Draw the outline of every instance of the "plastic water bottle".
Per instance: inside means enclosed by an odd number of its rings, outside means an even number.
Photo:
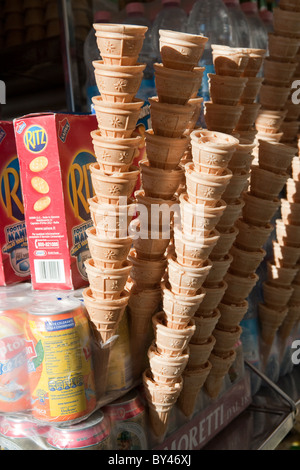
[[[162,0],[162,8],[155,19],[153,23],[152,34],[153,47],[156,57],[156,61],[161,62],[159,43],[159,30],[161,29],[177,31],[182,32],[187,32],[187,23],[188,17],[184,9],[180,5],[180,0]]]
[[[94,68],[92,62],[96,60],[101,60],[99,49],[97,45],[95,33],[93,26],[85,40],[84,47],[84,58],[86,69],[86,85],[87,107],[88,111],[92,111],[93,106],[92,103],[92,97],[99,95],[99,91],[95,79]],[[111,22],[111,13],[108,11],[98,10],[94,15],[94,23],[107,23]]]
[[[133,2],[126,5],[126,17],[123,21],[123,24],[127,24],[147,26],[148,30],[146,34],[141,52],[139,58],[139,63],[145,63],[146,67],[140,88],[136,96],[144,101],[155,95],[155,86],[154,69],[153,65],[155,61],[155,56],[152,41],[152,25],[150,20],[146,17],[144,5],[139,2]]]
[[[193,34],[201,34],[208,38],[202,58],[199,65],[206,68],[203,75],[202,86],[199,95],[203,97],[204,101],[209,101],[210,98],[208,80],[208,74],[216,72],[214,71],[213,61],[211,45],[214,44],[233,46],[232,28],[227,9],[223,1],[224,0],[197,0],[190,13],[188,20],[187,32]],[[204,120],[201,125],[205,126]]]
[[[243,47],[247,48],[250,47],[250,32],[246,16],[245,15],[241,8],[238,0],[223,0],[227,8],[229,17],[232,25],[233,41],[234,47]]]
[[[247,19],[250,31],[250,47],[260,49],[268,49],[268,36],[267,31],[259,15],[258,8],[256,1],[249,1],[241,4],[242,11],[243,11]]]

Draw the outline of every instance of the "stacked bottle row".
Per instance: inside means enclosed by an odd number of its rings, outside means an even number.
[[[85,262],[89,285],[83,292],[84,302],[100,344],[107,344],[115,335],[129,301],[129,292],[125,289],[132,266],[127,258],[132,244],[132,239],[128,234],[128,226],[137,209],[132,196],[140,173],[138,168],[132,165],[141,141],[141,137],[132,137],[143,102],[133,97],[141,82],[144,65],[136,64],[147,28],[142,27],[102,24],[95,24],[97,42],[100,53],[103,60],[94,62],[96,80],[101,94],[93,98],[99,128],[91,133],[97,162],[90,165],[91,175],[95,196],[88,201],[93,225],[87,232],[88,244],[92,258]],[[100,381],[101,390],[105,392],[105,380],[103,376]],[[107,375],[108,364],[102,364],[102,368]],[[108,353],[106,360],[110,359]]]
[[[185,261],[188,254],[183,239],[184,235],[178,227],[178,203],[178,194],[185,185],[184,171],[182,161],[190,141],[189,136],[200,114],[202,99],[196,97],[202,81],[203,68],[197,66],[203,52],[207,37],[160,30],[160,51],[163,64],[154,64],[157,97],[149,98],[152,128],[146,132],[146,146],[148,161],[141,162],[141,175],[144,195],[152,205],[152,214],[156,204],[168,204],[172,214],[172,233],[168,233],[168,244],[172,241],[167,251],[166,266],[167,270],[161,285],[162,291],[162,310],[153,316],[154,339],[148,351],[149,366],[142,376],[149,408],[150,426],[156,438],[162,439],[167,430],[170,414],[179,396],[185,401],[191,397],[189,367],[193,355],[188,346],[190,340],[196,329],[193,317],[204,296],[201,287],[210,266],[199,254],[200,260],[191,257],[194,264]],[[151,238],[165,238],[170,228],[170,220],[159,219],[157,226],[153,226],[155,220],[151,220]],[[202,371],[201,380],[207,375],[208,367]],[[153,246],[160,241],[153,239]],[[183,376],[186,366],[189,372]],[[159,229],[158,237],[154,234]],[[137,246],[143,241],[139,240]]]

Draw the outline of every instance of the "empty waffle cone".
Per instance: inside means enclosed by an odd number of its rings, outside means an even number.
[[[264,304],[260,303],[258,307],[260,327],[261,327],[261,333],[262,339],[266,345],[272,345],[279,327],[283,322],[288,312],[288,306],[280,310],[275,310],[264,305]]]
[[[197,204],[190,202],[186,193],[182,193],[179,198],[180,203],[181,221],[183,234],[188,238],[200,240],[205,238],[207,236],[214,230],[226,208],[226,204],[223,200],[219,200],[215,207],[211,207],[201,204]]]
[[[263,226],[257,226],[244,221],[243,219],[238,219],[235,225],[238,231],[235,242],[237,246],[249,251],[256,251],[260,250],[265,243],[269,237],[274,227],[270,223]]]
[[[273,263],[267,261],[267,274],[268,284],[275,286],[282,287],[290,287],[299,269],[295,267],[287,267],[277,266]]]
[[[205,45],[208,40],[205,36],[186,33],[182,32],[166,30],[159,30],[160,55],[164,66],[172,69],[181,70],[192,70],[199,62],[204,52]]]
[[[261,106],[267,109],[272,110],[281,110],[285,107],[290,91],[290,87],[279,87],[263,83],[260,90],[260,102]]]
[[[264,169],[275,172],[288,171],[293,160],[297,152],[295,148],[282,143],[263,141],[259,141],[259,151],[258,155],[259,159],[259,166]]]
[[[122,103],[131,102],[139,90],[143,76],[143,73],[146,67],[146,64],[139,64],[132,66],[108,65],[104,63],[104,61],[99,60],[97,61],[93,61],[93,65],[95,69],[95,78],[98,89],[104,101],[120,102]]]
[[[194,296],[199,290],[202,286],[207,277],[212,265],[211,261],[208,259],[204,266],[200,267],[184,267],[178,263],[175,257],[168,257],[168,281],[174,294],[185,295],[189,295]]]
[[[227,46],[219,45],[212,45],[213,62],[216,74],[219,75],[237,77],[241,77],[245,69],[249,59],[247,54],[240,48],[232,48]]]
[[[153,130],[151,129],[146,131],[145,137],[146,143],[147,154],[147,158],[153,168],[154,167],[169,170],[175,169],[178,165],[188,146],[188,139],[185,135],[177,138],[166,137],[154,134]]]
[[[155,81],[158,98],[161,102],[173,104],[186,105],[190,99],[197,95],[201,86],[204,69],[204,67],[195,67],[192,71],[176,70],[166,67],[162,64],[156,63],[154,64],[155,76]]]
[[[300,116],[300,108],[299,104],[294,104],[292,99],[290,98],[289,98],[286,104],[286,112],[287,110],[286,116],[286,120],[289,121],[298,121]]]
[[[141,289],[152,288],[159,285],[164,274],[167,266],[167,261],[164,257],[159,260],[149,260],[139,259],[135,250],[133,248],[129,254],[128,259],[132,264],[131,277],[132,281]]]
[[[227,76],[214,74],[208,74],[209,80],[209,84],[210,96],[213,103],[234,106],[238,104],[243,93],[246,87],[247,82],[247,78]]]
[[[299,123],[298,119],[293,121],[284,121],[281,125],[280,132],[284,133],[283,134],[281,140],[283,142],[288,143],[291,145],[296,141],[298,132],[299,132]]]
[[[192,155],[195,168],[199,170],[219,174],[227,167],[234,153],[238,146],[239,142],[237,139],[232,136],[218,132],[210,131],[202,129],[196,129],[190,134]]]
[[[170,384],[160,384],[155,382],[152,376],[150,369],[147,369],[143,374],[143,383],[145,392],[145,396],[149,407],[149,418],[151,430],[156,437],[162,438],[167,431],[170,413],[177,400],[183,385],[183,379],[180,377],[177,382]]]
[[[129,205],[121,205],[102,204],[98,202],[97,195],[93,198],[88,200],[91,217],[94,227],[99,238],[123,238],[128,236],[128,228],[136,211],[136,204],[133,203],[133,199],[128,199]]]
[[[228,270],[231,265],[233,258],[231,254],[226,254],[222,259],[218,260],[213,260],[212,263],[212,267],[205,281],[205,285],[208,286],[217,286],[223,279]]]
[[[172,170],[163,170],[159,168],[155,168],[151,167],[148,161],[144,160],[140,162],[141,176],[143,188],[146,196],[156,198],[171,199],[175,193],[182,181],[184,177],[184,171],[179,167]]]
[[[203,98],[196,96],[198,97],[192,98],[190,99],[187,104],[191,105],[193,108],[193,113],[191,118],[187,126],[187,128],[185,132],[185,135],[190,135],[190,134],[195,128],[201,115],[202,108],[203,102]]]
[[[137,203],[137,211],[139,215],[139,220],[146,223],[146,216],[148,216],[148,229],[160,232],[161,231],[165,232],[170,230],[174,217],[180,210],[178,202],[177,196],[172,196],[169,200],[160,198],[161,197],[155,198],[146,195],[144,190],[139,190],[134,193]],[[154,218],[152,208],[168,208],[167,212],[163,210],[157,212],[157,219]]]
[[[129,298],[128,292],[124,291],[120,298],[115,300],[111,300],[95,299],[90,288],[88,288],[83,291],[84,304],[91,320],[94,324],[100,336],[102,343],[105,344],[111,337],[115,335],[118,325],[128,304]]]
[[[177,138],[181,137],[186,129],[191,118],[194,110],[192,106],[188,104],[182,105],[173,104],[161,102],[159,101],[158,97],[149,98],[151,118],[152,127],[154,134],[173,138]]]
[[[241,116],[243,110],[243,106],[239,105],[234,106],[230,106],[219,104],[213,103],[208,101],[204,103],[205,105],[205,110],[204,115],[206,124],[208,130],[213,130],[218,132],[227,134],[231,134],[236,127],[238,123]],[[224,116],[226,116],[226,120],[224,120]]]
[[[218,229],[216,230],[225,231],[231,229],[234,225],[237,219],[242,215],[242,211],[245,205],[244,199],[240,198],[235,201],[226,205],[226,207],[216,227]]]
[[[256,139],[257,141],[261,140],[265,140],[271,142],[280,142],[282,138],[283,134],[282,132],[274,133],[265,132],[259,131],[256,135]]]
[[[266,199],[273,200],[277,198],[287,181],[288,177],[288,173],[284,171],[281,171],[277,173],[258,167],[253,167],[251,171],[250,192],[254,195]]]
[[[128,237],[121,239],[101,239],[96,235],[96,231],[94,226],[86,231],[90,253],[96,267],[103,268],[118,269],[122,267],[124,261],[126,260],[132,244],[132,239]]]
[[[240,303],[244,300],[248,298],[248,296],[251,292],[258,281],[259,277],[255,273],[251,273],[248,277],[241,277],[237,275],[230,272],[227,272],[223,280],[227,283],[227,288],[224,295],[223,301],[226,303],[236,303],[234,304]]]
[[[89,259],[84,263],[85,267],[93,297],[96,299],[111,299],[111,300],[120,298],[121,295],[125,288],[126,283],[131,270],[131,265],[128,261],[124,261],[122,267],[118,269],[97,268],[95,264],[93,259]]]
[[[159,384],[168,384],[176,383],[181,376],[187,364],[189,356],[189,348],[180,356],[175,357],[165,356],[159,353],[158,352],[155,345],[154,341],[148,349],[148,355],[149,363],[152,375],[155,382]]]
[[[253,128],[254,125],[260,108],[262,106],[258,103],[254,103],[252,104],[243,104],[243,109],[238,122],[235,128],[236,132],[242,131],[246,131]]]
[[[220,317],[218,323],[219,328],[230,331],[233,330],[233,332],[243,319],[246,314],[248,310],[248,303],[245,299],[243,302],[236,304],[231,303],[227,304],[221,302],[218,307],[220,313]]]
[[[206,341],[200,344],[194,344],[190,342],[189,347],[189,359],[187,365],[187,370],[193,370],[197,369],[202,366],[206,363],[211,353],[215,346],[216,342],[214,336],[210,336]]]
[[[299,43],[300,43],[299,39],[295,38],[290,38],[284,35],[280,35],[276,33],[269,33],[268,36],[269,44],[268,42],[270,57],[276,60],[283,61],[290,61],[295,59],[297,53],[299,48]]]
[[[253,152],[255,147],[255,143],[254,143],[249,140],[239,138],[239,143],[228,164],[228,168],[234,172],[238,171],[245,170],[249,171],[253,158]]]
[[[278,333],[281,340],[287,340],[289,336],[298,322],[300,318],[300,304],[296,304],[288,307],[288,312],[283,322],[279,328]]]
[[[243,48],[242,51],[248,55],[248,61],[244,70],[243,75],[245,77],[256,77],[261,68],[262,65],[267,51],[263,49],[247,48]]]
[[[300,225],[300,203],[296,203],[290,202],[285,199],[281,198],[281,211],[282,219],[285,224],[298,225]]]
[[[194,334],[192,338],[192,344],[200,344],[205,343],[212,334],[216,325],[220,318],[220,313],[218,309],[215,309],[210,316],[194,316],[194,320],[196,329]]]
[[[276,229],[277,241],[278,241],[280,245],[285,245],[294,247],[299,248],[300,246],[300,226],[295,225],[285,224],[282,219],[277,219],[276,222]]]
[[[264,73],[265,83],[274,86],[279,86],[286,87],[290,86],[294,74],[296,69],[296,62],[284,62],[272,59],[272,57],[267,57],[264,62]]]
[[[201,174],[195,171],[193,163],[186,163],[185,169],[187,193],[190,201],[194,203],[200,203],[212,207],[216,206],[221,198],[232,177],[232,172],[225,168],[222,175]]]
[[[195,315],[198,316],[205,316],[203,317],[211,316],[218,306],[221,301],[228,286],[226,282],[223,279],[218,286],[204,286],[205,292],[205,296],[203,300],[200,305],[200,306]]]
[[[296,266],[297,263],[300,258],[300,247],[294,247],[282,245],[275,241],[272,242],[273,246],[274,264],[279,267],[283,266],[288,268]]]
[[[142,142],[142,137],[138,136],[133,138],[125,139],[109,139],[101,135],[100,130],[96,130],[91,132],[92,141],[96,157],[100,167],[104,172],[107,171],[111,172],[116,171],[128,171],[138,153],[138,149]]]
[[[142,225],[138,218],[131,222],[130,228],[136,235],[133,240],[133,246],[139,259],[158,261],[162,259],[168,246],[170,242],[171,234],[170,230],[163,231],[155,228],[147,227],[147,229],[143,229]]]
[[[257,269],[263,260],[266,255],[266,251],[262,249],[262,248],[256,251],[248,251],[244,249],[240,248],[234,244],[231,248],[230,253],[233,259],[230,265],[230,270],[231,272],[240,276],[245,277],[249,276],[251,273],[255,273]]]
[[[175,249],[177,257],[177,261],[180,265],[184,266],[197,267],[201,267],[207,265],[207,260],[211,253],[219,238],[219,233],[215,230],[207,237],[199,241],[194,241],[189,239],[183,235],[182,231],[175,228],[174,231],[174,239]]]
[[[191,417],[194,411],[196,402],[198,395],[204,384],[211,370],[211,364],[208,360],[207,362],[198,368],[199,369],[187,370],[185,369],[183,373],[183,388],[178,400],[178,404],[179,408],[186,417]]]
[[[292,177],[294,181],[300,181],[300,160],[299,156],[295,156],[292,160]],[[295,148],[294,150],[296,150]]]
[[[144,314],[151,317],[157,310],[161,303],[162,297],[161,286],[151,289],[140,289],[134,284],[130,291],[130,298],[128,304],[129,310],[133,312],[134,315],[142,315]]]
[[[228,353],[227,357],[221,357],[213,353],[210,356],[209,360],[212,364],[212,368],[205,382],[204,386],[207,393],[209,397],[213,399],[217,398],[220,394],[222,390],[224,379],[229,370],[231,366],[234,362],[236,357],[236,352],[233,350]]]
[[[231,247],[235,241],[238,234],[238,230],[236,227],[232,227],[223,232],[220,228],[219,237],[219,238],[210,255],[211,259],[222,259],[227,255],[230,250]]]
[[[240,104],[244,105],[245,104],[251,104],[255,102],[258,96],[263,82],[263,78],[259,77],[249,77],[248,76],[246,85],[244,89],[240,98]]]
[[[300,10],[300,6],[298,1],[296,0],[280,0],[278,6],[279,4],[279,8],[284,10],[291,11],[299,12]]]
[[[94,163],[90,165],[91,176],[93,187],[99,203],[108,204],[113,204],[117,205],[122,204],[127,205],[128,199],[132,194],[134,190],[140,174],[139,170],[135,166],[130,167],[129,171],[124,173],[119,173],[105,174],[101,171],[98,163]]]
[[[293,283],[292,283],[290,287],[291,287],[293,291],[289,301],[289,305],[293,305],[298,304],[300,303],[300,284],[297,283],[296,278]]]
[[[231,178],[230,183],[226,188],[222,196],[222,197],[226,203],[231,204],[238,200],[241,196],[247,186],[249,177],[249,171],[245,170],[238,170],[233,173]]]
[[[235,328],[230,331],[223,330],[217,327],[219,326],[218,324],[213,333],[216,341],[214,348],[214,352],[218,355],[223,356],[227,353],[234,348],[242,333],[242,329],[240,326],[236,326]]]
[[[292,178],[288,178],[286,186],[286,198],[289,202],[296,203],[300,203],[300,182],[298,181],[293,180]]]
[[[136,65],[148,28],[144,26],[113,24],[105,24],[97,23],[93,25],[96,32],[97,45],[104,63],[110,65],[120,65],[125,66],[132,65]]]
[[[165,313],[166,322],[166,326],[170,328],[177,329],[182,329],[186,328],[192,318],[198,309],[205,295],[205,291],[201,290],[196,294],[198,295],[189,296],[178,294],[174,294],[167,286],[163,284],[162,286],[163,300],[163,309]]]
[[[187,347],[194,333],[195,329],[194,319],[191,319],[187,327],[183,329],[173,329],[166,326],[166,318],[164,312],[159,312],[152,317],[152,321],[155,335],[156,339],[156,345],[158,352],[164,355],[173,357],[180,356]]]
[[[279,35],[288,37],[293,38],[299,38],[300,36],[299,28],[300,16],[300,12],[289,11],[283,10],[277,7],[273,9],[273,16],[274,32]]]
[[[274,198],[273,200],[265,199],[260,198],[253,195],[249,192],[243,193],[244,205],[242,213],[244,221],[254,225],[260,226],[264,226],[271,221],[273,217],[278,209],[280,205],[280,198]]]

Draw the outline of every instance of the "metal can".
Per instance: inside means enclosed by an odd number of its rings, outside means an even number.
[[[49,432],[47,439],[47,443],[53,448],[57,450],[109,450],[110,425],[109,420],[100,409],[81,423],[66,427],[51,426]]]
[[[96,405],[96,398],[91,350],[91,342],[89,324],[80,302],[64,298],[60,300],[51,298],[51,302],[42,301],[34,303],[28,312],[25,330],[32,409],[32,414],[36,419],[47,422],[62,422],[78,420],[92,413]]]
[[[26,417],[21,415],[5,415],[0,422],[0,445],[5,450],[33,450],[42,449],[43,443],[39,448],[38,443],[40,438],[48,433],[49,428],[44,426],[40,427],[38,424]]]
[[[0,412],[4,412],[9,413],[29,410],[31,405],[30,398],[29,380],[27,366],[26,346],[24,330],[26,315],[26,309],[28,306],[28,299],[19,297],[17,298],[2,298],[0,305]]]
[[[104,414],[109,417],[111,424],[111,434],[112,448],[116,450],[147,450],[146,423],[145,408],[136,390],[132,390],[124,396],[107,405],[103,409]]]

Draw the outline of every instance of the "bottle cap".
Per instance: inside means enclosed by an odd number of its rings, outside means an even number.
[[[95,11],[94,17],[94,21],[95,23],[100,22],[110,22],[111,18],[111,13],[110,11],[100,10],[96,12]]]
[[[127,4],[125,8],[127,14],[137,13],[144,14],[145,9],[143,4],[139,2],[133,2],[128,4]]]

